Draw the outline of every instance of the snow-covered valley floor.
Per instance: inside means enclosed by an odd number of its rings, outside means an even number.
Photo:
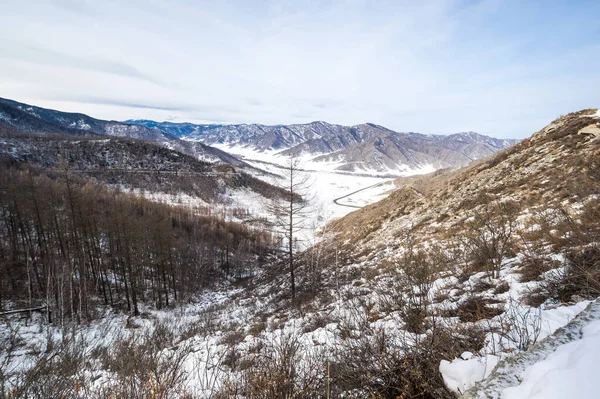
[[[311,199],[314,212],[320,216],[319,228],[332,219],[342,217],[359,207],[371,204],[384,198],[395,188],[394,180],[399,177],[428,173],[434,171],[433,167],[429,166],[415,170],[379,172],[373,171],[348,172],[337,170],[338,163],[317,162],[313,160],[314,156],[306,154],[298,157],[300,169],[306,174],[310,187],[307,197]],[[266,171],[269,175],[248,171],[259,178],[277,184],[277,180],[275,176],[284,174],[289,157],[281,154],[277,151],[265,151],[259,152],[243,146],[222,144],[214,146],[235,155],[254,167]],[[338,205],[333,201],[342,196],[346,196]]]

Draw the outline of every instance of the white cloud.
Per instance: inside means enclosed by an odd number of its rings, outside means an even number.
[[[0,96],[109,119],[147,118],[177,120],[276,123],[292,123],[322,120],[346,125],[371,121],[397,130],[439,133],[473,130],[502,137],[524,137],[560,113],[598,105],[598,44],[576,39],[590,34],[575,23],[584,9],[552,16],[552,8],[539,12],[512,2],[412,1],[315,1],[263,2],[111,1],[103,2],[65,0],[5,3],[0,20]],[[547,38],[546,26],[550,24],[559,31]],[[571,40],[559,44],[561,36]]]

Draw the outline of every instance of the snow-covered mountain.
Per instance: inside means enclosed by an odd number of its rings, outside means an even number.
[[[145,126],[159,129],[169,134],[175,135],[190,141],[200,141],[209,145],[218,144],[240,145],[254,149],[258,151],[287,149],[303,143],[309,140],[316,139],[337,133],[343,133],[347,128],[339,125],[334,125],[324,122],[314,122],[307,124],[277,125],[245,124],[201,124],[162,122],[160,123],[147,120],[128,120],[127,123]]]
[[[371,173],[410,173],[414,171],[463,166],[473,161],[490,155],[515,143],[515,140],[501,140],[470,132],[446,136],[396,132],[379,125],[369,123],[352,126],[343,126],[319,121],[306,124],[281,125],[241,124],[236,125],[159,122],[148,120],[129,120],[125,122],[99,120],[83,114],[63,112],[34,106],[0,98],[0,124],[8,125],[20,131],[85,136],[96,135],[131,138],[155,142],[159,145],[193,156],[200,160],[237,165],[244,165],[239,156],[263,160],[266,153],[284,156],[295,154],[309,160],[314,168],[348,172]]]
[[[130,125],[115,121],[108,121],[96,119],[83,114],[63,112],[20,103],[12,100],[0,98],[0,122],[10,125],[21,131],[68,134],[85,135],[106,135],[156,141],[162,141],[172,139],[170,135],[158,129],[150,129],[143,126]]]
[[[434,169],[463,166],[473,161],[490,155],[514,144],[516,140],[501,140],[485,136],[472,132],[449,135],[426,135],[415,133],[399,133],[379,125],[369,123],[352,126],[337,125],[319,121],[306,124],[278,125],[243,124],[237,125],[210,124],[198,125],[187,123],[156,122],[145,120],[130,120],[125,122],[151,128],[160,129],[168,134],[180,137],[185,141],[198,142],[216,146],[236,154],[250,155],[259,160],[264,153],[287,155],[293,154],[309,158],[317,163],[334,165],[333,169],[349,172],[404,172],[410,170]]]

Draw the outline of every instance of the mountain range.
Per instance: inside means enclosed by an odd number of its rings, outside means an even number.
[[[236,192],[253,193],[268,198],[282,194],[280,190],[246,172],[258,172],[237,158],[221,150],[195,142],[185,142],[158,130],[114,121],[99,120],[82,114],[66,113],[27,105],[8,100],[0,99],[0,158],[8,159],[8,163],[29,164],[48,170],[62,171],[67,170],[85,180],[117,187],[171,195],[186,194],[204,203],[220,203],[229,204]]]
[[[84,136],[105,136],[138,139],[152,142],[160,146],[186,154],[205,161],[245,166],[239,155],[248,156],[249,151],[255,159],[263,159],[268,154],[282,156],[296,155],[310,160],[312,165],[345,172],[380,172],[394,173],[460,167],[515,144],[516,140],[497,139],[471,132],[448,135],[428,135],[416,133],[400,133],[376,124],[369,123],[352,126],[344,126],[320,121],[303,124],[280,125],[242,124],[203,124],[160,122],[148,120],[106,121],[78,113],[69,113],[39,107],[0,98],[0,125],[7,125],[19,131]]]
[[[345,126],[319,121],[303,124],[280,125],[242,124],[233,125],[215,124],[200,124],[164,122],[159,123],[147,120],[127,120],[128,123],[155,129],[190,142],[200,142],[232,152],[247,154],[248,149],[255,153],[253,157],[260,159],[260,153],[276,153],[280,155],[292,155],[305,156],[319,164],[332,164],[335,170],[350,172],[403,172],[422,169],[454,168],[466,165],[474,160],[482,158],[515,144],[517,140],[508,140],[496,139],[472,132],[460,133],[449,135],[428,135],[416,133],[400,133],[376,124],[369,123],[352,126]]]

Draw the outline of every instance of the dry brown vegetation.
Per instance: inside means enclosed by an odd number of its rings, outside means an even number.
[[[448,240],[473,229],[463,223],[466,218],[488,212],[490,203],[503,204],[502,199],[508,199],[522,210],[538,207],[547,208],[558,208],[565,199],[569,205],[600,192],[600,140],[592,135],[578,133],[584,127],[599,123],[596,118],[589,116],[596,110],[586,110],[561,117],[531,137],[500,153],[458,170],[445,170],[426,175],[399,179],[396,184],[401,188],[382,201],[354,212],[342,219],[331,223],[327,230],[337,232],[337,237],[331,241],[327,257],[335,247],[340,251],[342,259],[353,261],[370,258],[382,248],[382,242],[388,247],[401,247],[397,239],[408,229],[412,229],[424,239]]]

